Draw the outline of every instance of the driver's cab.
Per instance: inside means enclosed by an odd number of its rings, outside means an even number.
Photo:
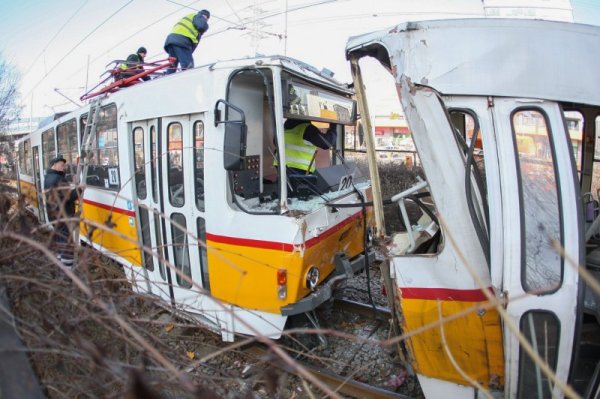
[[[352,91],[330,77],[303,63],[287,58],[280,58],[280,67],[255,66],[242,68],[231,74],[227,88],[227,98],[218,102],[215,108],[215,121],[226,124],[226,133],[224,139],[224,157],[225,169],[230,171],[228,178],[233,203],[242,210],[249,213],[270,214],[284,214],[289,211],[308,212],[323,206],[329,200],[351,192],[355,183],[366,183],[367,179],[360,172],[357,165],[344,159],[343,146],[345,133],[348,128],[354,128],[356,121],[356,103],[351,97]],[[299,149],[298,143],[292,143],[287,127],[293,120],[314,133],[322,143],[316,145],[309,143],[304,134],[305,147]],[[304,152],[308,166],[305,170],[292,167],[294,152]]]

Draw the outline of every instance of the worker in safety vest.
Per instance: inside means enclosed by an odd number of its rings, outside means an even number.
[[[210,17],[210,12],[207,10],[202,10],[197,13],[192,13],[187,15],[176,24],[174,26],[167,38],[165,43],[164,48],[170,57],[174,57],[176,61],[171,68],[168,68],[166,74],[170,74],[175,72],[178,64],[183,69],[193,68],[194,64],[192,54],[199,42],[202,35],[208,30],[209,26],[207,21]]]
[[[120,64],[117,72],[115,75],[115,80],[131,77],[144,71],[143,63],[147,53],[146,47],[140,47],[135,54],[131,54],[127,57],[126,62]],[[150,80],[150,76],[145,76],[140,79],[145,81]]]
[[[333,124],[326,133],[322,133],[318,128],[307,121],[292,119],[287,119],[284,124],[285,156],[288,174],[306,174],[315,172],[315,157],[318,148],[327,149],[331,148],[336,141],[337,133]]]

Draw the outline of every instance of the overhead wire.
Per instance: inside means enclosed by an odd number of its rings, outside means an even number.
[[[262,21],[262,20],[274,17],[283,14],[319,5],[335,2],[339,0],[322,0],[307,4],[301,5],[282,11],[275,11],[267,14],[259,18],[253,18],[252,22]],[[212,33],[208,34],[204,36],[205,38],[209,37],[214,36],[228,30],[233,29],[231,27]],[[243,26],[243,30],[247,29],[247,27],[242,25]],[[280,35],[271,33],[273,35],[278,36]],[[270,33],[269,31],[264,33]]]
[[[69,23],[90,0],[85,0],[79,7],[63,24],[56,32],[53,37],[49,40],[45,46],[25,71],[23,75],[24,76],[28,74],[35,64],[53,42],[56,38]]]
[[[110,50],[114,49],[117,45],[123,43],[123,42],[132,38],[160,22],[169,17],[179,12],[182,9],[180,8],[164,16],[145,26],[132,34],[109,47],[108,49],[103,52],[99,54],[91,60],[91,63],[94,63],[107,54]],[[181,4],[182,8],[187,7],[189,8],[190,5],[196,3],[201,0],[194,0],[187,5],[182,5]],[[73,74],[77,74],[87,67],[87,65],[85,65],[73,72]]]
[[[219,20],[229,23],[233,25],[238,25],[236,23],[221,17],[219,17],[213,14],[211,14],[211,19],[214,19],[212,18]],[[201,11],[197,9],[189,6],[187,6],[173,0],[166,0],[166,1],[174,4],[179,5],[185,8],[189,8],[192,10],[197,11]]]
[[[72,48],[46,73],[44,77],[33,86],[24,97],[28,97],[47,77],[51,73],[78,47],[96,31],[107,22],[126,7],[134,1],[130,0],[96,27],[82,39]],[[252,21],[259,21],[277,16],[283,14],[333,2],[337,2],[339,0],[320,0],[290,8],[283,11],[277,11],[269,13],[259,18],[252,19]],[[229,27],[204,36],[205,38],[217,35],[232,29],[246,30],[247,26],[213,15],[214,18],[235,26]],[[129,36],[126,40],[131,38],[161,21],[179,11],[179,9],[157,20],[141,29]],[[180,4],[173,0],[166,0],[166,1],[179,5],[183,8],[188,8],[195,9],[189,6],[195,3],[199,0],[194,0],[188,5]],[[110,50],[106,50],[104,53],[94,58],[92,63],[97,61],[101,56],[106,54]],[[262,32],[264,33],[281,38],[280,34],[269,32]],[[75,75],[88,66],[83,66],[73,73]],[[122,39],[119,43],[123,42]]]
[[[330,16],[319,18],[313,18],[302,20],[296,20],[290,25],[295,25],[304,24],[308,22],[314,23],[317,22],[335,22],[355,19],[376,18],[382,18],[406,15],[408,16],[413,15],[444,15],[467,16],[481,16],[481,13],[467,12],[458,12],[436,11],[427,11],[423,12],[395,12],[379,13],[375,12],[338,16]]]
[[[147,25],[125,38],[120,40],[116,43],[103,52],[99,54],[91,60],[91,63],[94,63],[107,54],[111,50],[119,44],[134,37],[139,34],[160,22],[169,17],[179,12],[180,12],[181,8],[188,8],[195,11],[200,11],[190,5],[198,2],[200,0],[194,0],[187,4],[183,4],[172,0],[166,0],[166,1],[180,6],[180,8],[158,19]],[[214,15],[210,17],[235,25],[239,25],[236,23],[220,17]],[[76,74],[88,67],[84,65],[71,74]],[[151,59],[158,55],[154,55],[147,58]]]
[[[28,97],[47,77],[51,73],[79,46],[101,27],[135,0],[129,0],[129,1],[112,14],[97,26],[85,36],[73,47],[48,71],[42,79],[36,83],[33,87],[24,97]]]
[[[104,56],[118,44],[130,39],[167,18],[178,12],[183,8],[188,8],[195,11],[200,11],[190,5],[198,2],[200,0],[194,0],[187,4],[183,4],[173,0],[165,0],[168,2],[172,3],[181,7],[173,12],[164,16],[149,24],[110,47],[105,51],[99,54],[90,61],[94,63]],[[323,0],[297,6],[284,11],[278,11],[266,14],[256,20],[261,20],[277,16],[287,12],[291,12],[315,6],[338,1],[339,0]],[[217,35],[232,29],[246,30],[247,28],[244,24],[242,19],[240,24],[215,15],[211,15],[211,17],[230,24],[234,26],[225,28],[213,33],[209,33],[203,37],[205,38]],[[72,76],[79,73],[88,66],[84,65],[72,73]],[[280,34],[268,32],[263,33],[282,38]],[[153,55],[154,56],[149,57],[149,60],[158,55]],[[237,13],[232,9],[233,13],[237,16]],[[266,1],[263,3],[267,3],[271,1]]]
[[[226,3],[231,10],[232,12],[238,20],[240,22],[242,22],[242,18],[239,16],[235,10],[231,5],[229,1],[230,0],[225,0]]]

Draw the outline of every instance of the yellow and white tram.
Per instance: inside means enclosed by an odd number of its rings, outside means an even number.
[[[370,199],[370,185],[343,156],[344,128],[355,123],[356,109],[351,90],[312,67],[284,56],[221,62],[153,80],[98,98],[99,112],[88,163],[81,224],[81,239],[122,264],[136,292],[154,294],[206,322],[231,341],[236,333],[279,337],[289,315],[310,312],[331,297],[332,287],[364,267],[365,259],[373,255],[365,251],[367,225],[359,204]],[[19,171],[20,191],[44,221],[43,171],[51,158],[61,153],[72,166],[77,162],[86,120],[93,117],[93,104],[63,116],[19,142],[20,166]],[[338,134],[332,150],[318,150],[314,157],[317,168],[313,175],[289,179],[285,166],[283,118],[294,118],[336,127]],[[93,228],[94,223],[111,227],[107,229]],[[341,203],[358,206],[335,208]]]
[[[416,372],[426,398],[505,398],[596,397],[600,394],[599,327],[600,315],[600,290],[592,288],[600,279],[598,228],[600,221],[597,202],[586,203],[588,211],[584,220],[582,192],[597,195],[600,183],[597,166],[600,122],[600,77],[595,66],[600,62],[600,28],[569,23],[489,18],[479,19],[407,22],[385,30],[351,38],[346,49],[353,73],[363,123],[369,125],[369,97],[363,93],[363,58],[372,57],[382,65],[376,79],[389,78],[409,125],[426,179],[392,198],[400,207],[408,232],[389,232],[389,273],[406,343],[408,365]],[[379,232],[383,232],[382,198],[373,178],[374,215]],[[416,201],[428,211],[417,223],[408,220],[404,202]],[[377,155],[368,149],[371,160]]]

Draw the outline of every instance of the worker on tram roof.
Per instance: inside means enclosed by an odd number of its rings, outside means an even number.
[[[139,47],[135,54],[131,54],[127,57],[126,62],[120,64],[117,72],[115,75],[115,80],[123,79],[134,76],[140,73],[144,72],[144,60],[147,54],[147,51],[145,47]],[[150,76],[147,75],[140,78],[145,81],[150,80]]]
[[[171,68],[168,68],[166,73],[170,74],[175,72],[178,64],[182,69],[194,68],[194,62],[192,54],[198,45],[201,37],[209,28],[208,21],[210,17],[210,12],[204,9],[196,13],[188,14],[175,24],[167,38],[163,49],[172,57],[176,59]]]

